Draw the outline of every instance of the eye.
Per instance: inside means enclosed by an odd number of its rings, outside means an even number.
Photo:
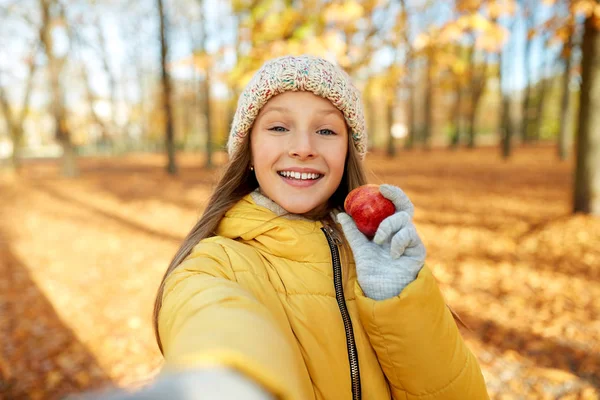
[[[279,132],[283,132],[287,131],[287,129],[281,126],[276,126],[271,128],[270,128],[267,130],[272,131]]]
[[[332,135],[337,135],[337,133],[329,129],[322,129],[316,132],[320,133],[319,134],[327,136]]]

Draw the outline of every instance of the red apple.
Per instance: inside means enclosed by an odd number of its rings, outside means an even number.
[[[366,236],[370,238],[374,236],[380,223],[386,218],[395,213],[395,207],[393,203],[382,195],[379,190],[379,185],[373,184],[368,184],[359,187],[351,191],[346,198],[344,204],[345,211],[352,217],[356,224],[358,229]]]

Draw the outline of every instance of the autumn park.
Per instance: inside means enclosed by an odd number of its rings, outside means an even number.
[[[415,205],[414,222],[427,250],[427,262],[449,307],[461,318],[460,332],[479,362],[490,398],[500,400],[600,400],[600,4],[599,0],[162,0],[131,2],[110,0],[0,0],[0,399],[72,399],[115,388],[133,392],[153,382],[164,363],[151,327],[156,290],[176,250],[202,213],[228,159],[226,144],[239,95],[259,66],[276,56],[310,54],[323,57],[342,67],[361,90],[369,137],[365,163],[370,183],[390,183],[403,189]]]

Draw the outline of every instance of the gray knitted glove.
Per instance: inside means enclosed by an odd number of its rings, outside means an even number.
[[[352,250],[355,261],[358,281],[366,296],[375,300],[383,300],[397,296],[406,286],[414,280],[424,264],[426,253],[425,248],[417,233],[412,221],[414,210],[413,204],[402,190],[394,186],[385,184],[380,186],[380,191],[382,195],[394,203],[397,212],[384,220],[380,225],[372,241],[358,230],[353,219],[347,213],[339,213],[337,217]]]
[[[223,367],[205,368],[161,375],[150,385],[136,392],[127,392],[120,390],[109,392],[100,392],[84,395],[80,400],[89,400],[93,399],[104,400],[161,400],[165,399],[182,400],[235,400],[239,399],[252,400],[274,400],[273,396],[268,393],[260,386],[236,371]]]

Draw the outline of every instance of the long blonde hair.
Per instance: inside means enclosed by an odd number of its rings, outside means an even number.
[[[202,240],[216,235],[216,231],[220,221],[228,210],[245,196],[256,189],[259,185],[254,173],[250,170],[251,160],[250,141],[249,135],[240,148],[234,154],[225,166],[224,171],[212,193],[206,209],[199,220],[187,235],[171,261],[161,281],[156,296],[153,317],[153,324],[155,336],[159,347],[162,353],[163,349],[158,329],[158,317],[162,304],[165,281],[171,272],[180,265],[198,243]],[[343,209],[343,203],[348,193],[353,189],[367,183],[366,175],[363,164],[355,147],[350,130],[348,130],[348,149],[343,177],[336,191],[329,200],[327,209],[323,212],[316,214],[305,214],[305,216],[314,219],[326,218],[330,211],[337,209]]]

